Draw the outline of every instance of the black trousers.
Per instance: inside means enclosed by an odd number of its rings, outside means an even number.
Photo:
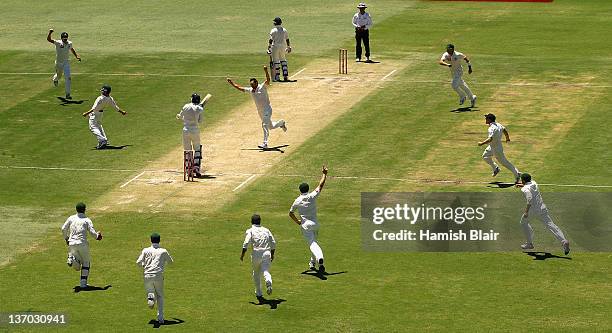
[[[370,57],[369,35],[369,30],[364,30],[357,29],[355,30],[356,50],[356,58],[361,59],[362,55],[362,48],[361,43],[363,40],[363,42],[365,49],[365,55],[366,57]]]

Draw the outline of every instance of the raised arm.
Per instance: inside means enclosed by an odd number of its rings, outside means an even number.
[[[266,76],[266,79],[264,83],[266,85],[270,85],[270,76],[267,66],[263,66],[264,71]]]
[[[240,91],[244,91],[244,88],[241,86],[233,82],[234,81],[230,78],[228,78],[226,79],[229,84],[235,88]]]
[[[319,192],[321,191],[325,183],[328,171],[328,168],[325,166],[322,167],[322,172],[323,174],[321,178],[318,186]]]
[[[47,37],[47,41],[50,43],[54,44],[54,40],[51,37],[52,34],[54,30],[53,29],[49,29],[48,35]]]

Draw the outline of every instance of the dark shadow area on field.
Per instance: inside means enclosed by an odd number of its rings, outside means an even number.
[[[64,106],[68,105],[75,104],[79,105],[84,103],[84,102],[88,100],[74,100],[66,99],[65,97],[57,96],[57,98],[61,101],[60,105]]]
[[[75,286],[73,289],[75,293],[78,293],[84,291],[103,291],[107,290],[113,286],[111,285],[107,285],[103,287],[93,286],[94,285],[90,285],[82,289],[80,286]]]
[[[120,150],[125,148],[128,147],[133,146],[128,144],[129,145],[123,145],[117,146],[111,145],[107,145],[103,148],[100,148],[98,149],[94,147],[92,150]]]
[[[348,273],[346,272],[348,271],[335,272],[331,273],[327,272],[320,272],[316,270],[310,269],[300,273],[303,275],[307,275],[319,278],[321,280],[327,280],[329,275],[330,276],[342,274]]]
[[[370,60],[366,60],[361,63],[370,64],[377,64],[381,62],[379,61]]]
[[[286,80],[272,81],[274,83],[292,83],[297,82],[297,80],[289,79],[288,80],[284,81]]]
[[[159,328],[162,326],[167,326],[181,324],[185,322],[184,320],[177,318],[172,318],[171,320],[167,319],[165,319],[163,324],[161,324],[156,320],[151,320],[147,323],[154,326],[152,327],[154,328]]]
[[[535,258],[532,260],[544,260],[552,258],[571,260],[573,259],[570,257],[557,256],[547,252],[538,252],[531,251],[527,252],[523,252],[525,253],[529,256],[531,256]]]
[[[472,108],[473,107],[461,107],[454,109],[448,112],[458,113],[471,112],[479,111],[476,107]]]
[[[217,177],[217,176],[202,174],[202,175],[198,177],[194,177],[194,179],[216,179]]]
[[[496,182],[490,182],[489,184],[495,186],[488,186],[486,187],[493,188],[507,188],[515,186],[515,183],[507,183],[499,181],[494,181]]]
[[[267,299],[262,296],[258,298],[258,302],[248,302],[251,304],[258,306],[265,305],[269,305],[271,310],[272,309],[277,309],[278,305],[283,302],[287,302],[285,301],[287,300],[278,298],[276,299]]]
[[[287,144],[283,145],[281,145],[272,147],[264,148],[266,149],[260,148],[243,148],[240,150],[252,150],[262,152],[268,152],[268,151],[284,153],[284,150],[280,149],[290,146]]]

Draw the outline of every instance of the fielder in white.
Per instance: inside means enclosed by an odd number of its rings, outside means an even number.
[[[470,89],[462,78],[463,72],[462,61],[464,60],[468,66],[468,75],[473,72],[471,63],[468,57],[460,52],[455,52],[453,44],[448,44],[446,51],[439,60],[439,64],[450,68],[452,79],[452,87],[460,97],[459,104],[463,105],[467,97],[470,98],[471,103],[471,107],[475,107],[477,96],[473,94]]]
[[[189,152],[194,151],[194,160],[195,176],[199,178],[201,177],[200,168],[201,170],[202,150],[202,146],[200,142],[200,135],[199,124],[202,124],[203,118],[204,106],[213,95],[207,94],[202,102],[199,94],[195,93],[191,97],[191,103],[185,104],[179,114],[176,115],[176,118],[183,121],[183,143],[185,152]]]
[[[327,167],[323,166],[322,171],[323,174],[318,186],[315,190],[309,193],[309,186],[306,182],[299,185],[300,195],[296,198],[289,211],[289,216],[294,222],[300,226],[304,237],[309,246],[311,254],[309,265],[309,270],[315,270],[317,262],[319,264],[318,271],[320,274],[325,272],[323,252],[317,241],[319,228],[319,224],[316,213],[316,201],[325,183],[328,171]],[[297,210],[301,218],[299,220],[294,213]]]
[[[269,132],[271,129],[282,128],[286,133],[287,127],[284,120],[273,121],[271,120],[272,114],[272,110],[266,86],[270,86],[270,76],[267,67],[263,66],[266,77],[266,81],[260,85],[257,79],[253,78],[250,79],[250,87],[246,88],[238,85],[233,82],[231,78],[227,78],[227,81],[230,85],[239,90],[246,93],[250,93],[256,105],[258,113],[262,121],[263,135],[263,143],[257,147],[264,149],[268,149],[268,142]]]
[[[69,58],[69,52],[71,52],[80,63],[81,59],[77,54],[73,47],[72,42],[68,40],[68,32],[61,32],[61,40],[53,40],[51,36],[54,30],[50,29],[48,33],[47,40],[50,43],[54,44],[56,48],[55,73],[52,79],[54,85],[57,87],[63,74],[65,78],[65,93],[66,99],[72,99],[71,94],[71,72]]]
[[[505,127],[499,123],[496,122],[496,118],[494,114],[489,113],[484,115],[486,123],[489,126],[488,131],[488,138],[477,144],[480,146],[488,144],[482,156],[485,161],[492,167],[492,176],[495,177],[500,172],[500,168],[493,160],[493,156],[504,166],[512,172],[515,178],[515,183],[518,183],[520,178],[520,172],[511,162],[507,160],[504,154],[502,143],[502,135],[505,136],[505,141],[510,142],[509,134]]]
[[[104,149],[108,144],[108,139],[102,125],[102,121],[104,109],[105,106],[110,106],[123,115],[128,113],[119,108],[113,97],[110,96],[111,88],[108,84],[101,87],[101,94],[95,101],[91,109],[81,115],[85,117],[89,115],[89,128],[98,141],[97,149]]]
[[[521,184],[517,184],[525,197],[527,204],[520,220],[527,242],[520,247],[525,250],[534,248],[533,241],[533,230],[528,220],[530,216],[534,216],[540,220],[553,234],[557,240],[561,242],[565,255],[569,254],[570,250],[569,242],[565,237],[563,233],[553,221],[546,206],[543,201],[539,189],[538,185],[535,181],[534,182],[529,174],[523,173],[521,176]]]
[[[280,71],[282,66],[282,72],[285,82],[289,82],[288,75],[288,66],[286,58],[286,54],[291,52],[290,42],[287,30],[281,26],[282,22],[281,17],[277,17],[273,20],[274,26],[270,32],[269,37],[267,53],[271,56],[272,61],[271,68],[274,74],[273,82],[280,82]]]
[[[263,296],[261,286],[261,277],[263,273],[268,296],[272,293],[272,277],[269,271],[275,255],[276,243],[274,237],[268,228],[261,226],[261,217],[255,213],[251,218],[252,227],[246,230],[240,259],[242,262],[247,251],[250,245],[252,249],[251,257],[252,263],[252,276],[255,287],[255,293],[258,300],[263,302]]]
[[[147,305],[152,309],[157,302],[157,319],[159,324],[164,324],[164,318],[163,312],[164,306],[164,279],[163,274],[165,265],[173,263],[173,260],[166,249],[160,247],[160,236],[157,232],[150,235],[151,246],[143,249],[136,262],[140,266],[144,269],[144,285],[147,295]]]
[[[62,226],[61,229],[66,243],[69,247],[69,251],[67,261],[67,265],[77,271],[81,271],[80,280],[80,288],[85,290],[88,286],[87,282],[90,271],[91,263],[91,259],[89,251],[89,244],[87,238],[88,233],[98,240],[102,240],[102,233],[95,230],[92,221],[85,216],[86,206],[84,203],[80,202],[76,206],[76,210],[77,214],[70,216]]]

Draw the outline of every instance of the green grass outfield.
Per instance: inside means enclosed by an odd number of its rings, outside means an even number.
[[[144,331],[155,314],[146,308],[141,271],[134,263],[150,232],[156,230],[177,262],[166,271],[166,319],[179,318],[185,323],[161,328],[186,331],[543,331],[612,331],[612,288],[611,253],[588,253],[577,246],[570,259],[537,261],[517,251],[505,253],[371,253],[362,251],[360,236],[360,191],[501,191],[474,184],[456,185],[386,180],[330,179],[319,201],[320,236],[329,272],[340,272],[324,281],[303,274],[308,254],[300,233],[286,215],[300,181],[317,182],[320,165],[327,162],[331,175],[389,178],[489,181],[489,171],[475,143],[486,135],[482,113],[495,112],[514,138],[506,156],[542,183],[612,185],[611,133],[606,129],[612,104],[611,56],[605,51],[612,4],[604,1],[556,1],[547,4],[511,3],[378,1],[368,2],[375,22],[371,38],[374,57],[380,60],[400,59],[414,63],[299,147],[291,147],[282,163],[235,195],[221,210],[207,211],[205,201],[192,213],[104,213],[91,206],[94,225],[105,233],[105,240],[90,245],[93,258],[90,285],[113,285],[108,291],[72,293],[79,275],[64,266],[66,248],[58,230],[78,200],[90,202],[126,181],[129,173],[97,171],[81,172],[4,168],[29,166],[139,170],[181,143],[173,116],[193,90],[213,92],[215,100],[206,116],[206,126],[213,126],[249,96],[237,96],[222,78],[228,74],[241,79],[260,74],[271,18],[282,15],[294,46],[289,65],[293,73],[318,57],[334,57],[337,47],[352,48],[351,16],[355,6],[352,2],[259,1],[205,4],[195,1],[84,2],[70,5],[57,1],[38,2],[5,0],[0,39],[0,170],[0,263],[0,312],[34,311],[67,313],[71,324],[57,331]],[[238,261],[243,234],[251,214],[258,211],[279,242],[273,267],[274,297],[283,300],[276,309],[253,305],[250,263]],[[58,106],[64,87],[54,88],[47,73],[52,70],[54,50],[45,40],[48,27],[68,31],[84,62],[72,62],[74,97],[85,100],[82,105]],[[436,64],[448,41],[473,59],[475,73],[465,79],[480,99],[478,112],[452,113],[457,97],[450,87],[448,71]],[[113,144],[131,144],[122,151],[94,151],[95,141],[80,113],[88,110],[102,83],[110,83],[119,105],[130,113],[124,118],[114,112],[105,117],[104,125]],[[103,73],[196,74],[220,77],[107,76]],[[544,191],[611,191],[607,188],[543,187]],[[544,241],[553,237],[535,222],[536,239]],[[0,325],[0,330],[31,331],[36,327],[9,328]],[[280,174],[310,175],[306,178],[273,176]],[[559,219],[560,228],[572,222]]]

